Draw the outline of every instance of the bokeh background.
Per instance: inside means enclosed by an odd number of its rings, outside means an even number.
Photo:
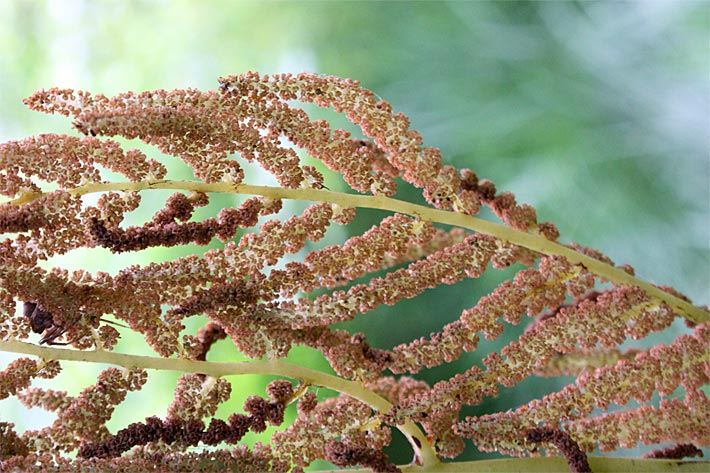
[[[409,116],[428,144],[442,148],[446,163],[473,169],[537,208],[540,219],[556,222],[563,239],[599,248],[619,263],[631,263],[640,276],[654,283],[672,285],[701,305],[710,303],[710,163],[708,153],[710,110],[709,54],[710,8],[707,2],[466,2],[438,3],[179,1],[0,0],[0,137],[3,141],[43,132],[73,132],[67,119],[30,112],[20,101],[34,90],[53,86],[79,88],[109,94],[158,88],[215,88],[218,77],[254,69],[263,73],[312,71],[355,78]],[[393,307],[379,309],[345,326],[366,333],[375,346],[387,348],[438,329],[512,273],[493,271],[483,278],[437,289]],[[148,386],[117,409],[109,425],[113,430],[152,414],[165,414],[177,373],[152,373]],[[204,249],[188,246],[176,249],[155,249],[116,257],[105,251],[73,252],[50,264],[114,272],[130,264],[170,259]],[[559,388],[569,379],[532,379],[465,412],[482,413],[511,408]],[[453,363],[419,374],[430,383],[466,369],[522,331],[523,326]],[[28,411],[12,400],[0,401],[0,420],[16,422],[20,430],[45,426],[53,417],[42,411]],[[239,410],[246,396],[262,391],[269,377],[233,377],[233,398],[219,410],[220,417]],[[51,387],[76,392],[93,381],[100,367],[69,364]],[[330,231],[324,244],[333,244],[372,225],[383,214],[363,211],[352,227]],[[128,223],[139,223],[161,206],[167,194],[152,193]],[[299,348],[288,357],[293,361],[328,371],[319,353]],[[190,178],[187,167],[139,143],[129,143],[168,163],[173,178]],[[125,334],[118,350],[150,354],[140,338]],[[213,360],[244,359],[223,341],[210,353]],[[239,199],[220,195],[197,217],[204,217]],[[390,451],[395,461],[408,462],[408,449],[398,437]],[[645,343],[671,339],[687,329],[680,323]],[[330,112],[308,108],[310,113],[332,119],[335,125],[358,131]],[[254,169],[247,174],[251,183],[274,182]],[[470,445],[462,458],[487,458]],[[246,442],[267,441],[269,436],[248,434]],[[205,321],[193,317],[187,330],[195,330]],[[330,188],[342,189],[342,183],[331,175]],[[417,200],[411,189],[403,188],[401,196]],[[0,367],[15,357],[0,353]],[[621,453],[639,455],[640,448]],[[287,210],[303,208],[293,203]]]

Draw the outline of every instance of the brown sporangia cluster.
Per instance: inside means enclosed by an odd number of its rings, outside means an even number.
[[[170,310],[169,315],[183,317],[201,313],[213,308],[231,306],[250,307],[255,306],[258,300],[258,295],[256,284],[246,281],[236,281],[223,284],[216,284],[207,289],[199,290],[182,304]]]
[[[227,335],[223,328],[217,323],[211,321],[198,330],[196,337],[188,335],[183,340],[184,345],[189,346],[193,351],[193,359],[201,361],[206,361],[207,354],[212,346],[218,341],[225,339]]]
[[[17,456],[25,456],[29,454],[29,449],[25,442],[21,439],[13,429],[14,425],[10,423],[0,422],[0,461],[9,458]]]
[[[654,450],[644,455],[644,458],[661,459],[676,459],[678,460],[689,457],[702,457],[704,456],[703,452],[699,448],[692,444],[678,444],[666,448]]]
[[[24,406],[44,408],[57,416],[42,429],[19,432],[0,417],[0,471],[221,471],[270,472],[301,471],[317,460],[387,472],[399,471],[387,458],[393,428],[424,430],[412,443],[416,463],[429,451],[436,458],[457,458],[471,441],[478,450],[516,456],[563,455],[573,471],[589,471],[585,453],[670,443],[677,446],[650,454],[655,458],[683,458],[710,444],[710,403],[707,396],[710,325],[700,320],[667,345],[627,349],[621,345],[668,329],[683,311],[638,285],[613,283],[581,264],[576,264],[552,251],[542,254],[507,238],[437,225],[420,213],[390,213],[366,231],[334,244],[335,226],[349,226],[361,204],[387,208],[401,183],[416,187],[430,207],[467,220],[486,206],[505,230],[549,246],[560,237],[554,224],[539,221],[535,210],[474,171],[446,165],[439,149],[426,146],[405,115],[355,81],[331,76],[247,73],[220,79],[217,89],[129,92],[112,96],[58,88],[39,91],[24,101],[33,110],[69,116],[81,137],[48,133],[0,145],[0,342],[65,345],[89,358],[112,352],[127,331],[140,334],[156,355],[200,367],[179,376],[168,409],[112,433],[106,425],[115,408],[146,383],[147,371],[131,367],[104,369],[93,384],[73,394],[32,384],[35,379],[59,376],[60,362],[26,357],[12,359],[0,373],[0,399],[15,396]],[[379,411],[360,397],[343,392],[327,398],[304,385],[295,392],[289,380],[270,383],[267,398],[249,396],[242,412],[217,413],[240,384],[209,369],[209,350],[221,339],[252,359],[273,360],[287,356],[293,347],[306,346],[320,353],[338,377],[392,405]],[[442,286],[479,278],[493,269],[514,269],[513,275],[430,334],[389,347],[376,347],[361,333],[352,333],[338,325]],[[52,267],[53,258],[80,249],[106,248],[119,253],[186,244],[209,245],[209,250],[172,259],[98,272]],[[569,385],[508,411],[461,415],[531,376],[572,376]],[[524,326],[519,335],[452,377],[426,383],[420,372],[450,363],[502,336],[510,326]],[[123,148],[117,139],[139,139],[161,153],[184,161],[195,173],[191,182],[172,181],[165,166],[142,151]],[[309,104],[338,111],[362,132],[361,137],[310,117],[298,104]],[[172,190],[163,207],[141,225],[127,225],[124,220],[159,188]],[[202,219],[198,210],[209,205],[211,192],[243,192],[257,193]],[[258,165],[277,180],[280,189],[245,186],[244,160]],[[267,445],[241,446],[246,432],[264,432],[268,425],[280,426]],[[565,248],[611,266],[616,263],[597,250],[569,242]],[[309,202],[296,212],[282,201],[293,196]],[[190,317],[207,319],[195,334],[185,328]],[[298,398],[297,412],[291,422],[285,406]],[[665,286],[655,287],[689,303],[680,292]],[[622,264],[616,267],[633,276],[633,268]],[[337,173],[342,182],[324,180]]]
[[[569,434],[563,431],[550,428],[537,428],[530,430],[527,434],[527,440],[532,443],[541,444],[549,444],[555,447],[567,461],[572,473],[592,473],[585,452],[581,450],[578,444],[571,438]]]
[[[61,369],[59,363],[55,361],[44,362],[26,358],[19,358],[8,365],[4,370],[0,371],[0,400],[16,394],[29,386],[33,378],[37,377],[41,378],[50,379],[58,375]]]
[[[187,243],[208,244],[215,236],[224,242],[233,236],[238,228],[250,227],[256,224],[263,206],[259,199],[249,199],[237,209],[223,209],[217,219],[210,219],[200,222],[175,223],[176,218],[183,221],[189,219],[194,209],[193,204],[182,194],[176,194],[168,200],[166,208],[157,214],[152,221],[142,227],[129,227],[124,229],[116,227],[108,227],[105,222],[95,217],[90,217],[88,229],[97,244],[110,249],[114,252],[134,251],[157,246],[169,247]],[[206,197],[203,193],[202,201],[206,203]]]
[[[47,311],[42,309],[37,303],[24,301],[23,306],[23,316],[27,318],[34,333],[43,334],[47,332],[40,341],[40,343],[50,342],[55,339],[62,336],[64,329],[60,326],[55,324],[52,314]]]
[[[201,442],[206,445],[216,445],[222,443],[235,444],[250,430],[257,432],[264,431],[267,423],[278,426],[283,422],[285,406],[290,402],[294,391],[289,381],[273,381],[267,388],[271,401],[255,396],[249,397],[243,406],[248,415],[232,414],[227,421],[213,418],[207,427],[201,419],[191,419],[171,418],[165,421],[155,416],[147,418],[143,423],[133,423],[104,440],[96,443],[85,443],[79,448],[78,455],[82,458],[110,458],[117,457],[136,446],[159,441],[169,445],[175,443],[185,446],[196,446]]]
[[[0,206],[0,233],[8,233],[23,232],[33,230],[37,230],[47,224],[46,219],[42,211],[44,207],[42,199],[38,199],[30,204],[20,207],[7,203]]]
[[[375,473],[399,473],[401,470],[391,463],[385,453],[379,450],[365,448],[358,446],[350,446],[343,442],[332,440],[325,445],[325,458],[336,466],[345,467],[358,465],[368,467]]]

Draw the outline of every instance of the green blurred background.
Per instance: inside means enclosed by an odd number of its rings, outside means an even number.
[[[535,206],[541,219],[556,222],[564,239],[599,248],[619,263],[632,263],[640,276],[654,283],[672,285],[701,305],[710,302],[710,239],[708,129],[710,114],[709,6],[707,2],[474,2],[439,3],[182,1],[0,1],[0,137],[3,141],[43,132],[73,132],[67,119],[30,112],[20,102],[34,90],[54,86],[78,88],[108,94],[157,88],[215,88],[217,77],[255,69],[262,73],[311,71],[355,78],[411,117],[412,127],[422,132],[426,144],[442,148],[446,163],[471,168]],[[512,273],[492,271],[482,279],[435,289],[413,300],[367,314],[346,327],[365,332],[375,346],[387,348],[438,329]],[[119,407],[109,425],[113,430],[151,414],[164,415],[177,374],[152,372],[148,386]],[[169,259],[203,250],[190,246],[177,249],[155,249],[118,257],[102,251],[73,252],[51,263],[114,272],[129,264]],[[531,379],[466,412],[481,413],[510,408],[561,387],[567,379]],[[455,362],[417,375],[431,383],[465,369],[522,331],[522,327],[509,329],[506,336]],[[39,410],[26,411],[12,399],[0,402],[0,420],[16,422],[20,429],[41,427],[51,421],[51,415]],[[99,368],[67,364],[64,373],[49,385],[74,392],[91,383]],[[220,417],[239,409],[246,395],[261,393],[267,377],[233,378],[233,399],[219,410]],[[333,244],[372,225],[382,214],[363,211],[351,228],[331,230],[324,244]],[[167,194],[148,195],[128,223],[139,223],[161,206]],[[318,369],[329,369],[318,353],[298,348],[288,358]],[[170,177],[190,178],[187,167],[138,143],[131,143],[170,165]],[[125,336],[119,350],[149,354],[140,337]],[[243,359],[224,341],[210,354],[214,360]],[[239,199],[219,196],[197,217],[204,217]],[[395,461],[408,462],[408,448],[398,437],[390,451]],[[650,341],[669,340],[686,328],[680,323]],[[333,114],[308,108],[312,114],[332,118],[335,124],[358,132]],[[247,173],[252,184],[274,182],[256,169]],[[484,458],[472,445],[461,458]],[[187,329],[193,331],[205,321],[194,318]],[[416,199],[411,189],[403,188],[401,196]],[[248,443],[269,438],[249,434]],[[0,354],[0,367],[13,357]],[[337,178],[328,185],[340,190]]]

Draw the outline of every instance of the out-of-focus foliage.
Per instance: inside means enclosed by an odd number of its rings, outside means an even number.
[[[630,262],[644,279],[682,289],[698,304],[710,303],[710,214],[708,138],[710,101],[708,41],[710,10],[705,2],[384,3],[200,1],[4,1],[0,1],[0,140],[9,140],[40,132],[70,131],[68,120],[29,112],[20,101],[34,90],[56,85],[107,93],[155,88],[215,88],[217,76],[252,70],[263,72],[312,71],[355,78],[410,116],[427,144],[441,147],[448,163],[470,168],[537,207],[541,219],[556,222],[565,241],[573,240],[601,249],[620,263]],[[375,345],[388,347],[439,328],[498,282],[489,278],[434,290],[419,298],[366,316],[348,326],[367,333]],[[114,272],[127,264],[173,258],[196,250],[187,247],[116,257],[104,252],[68,255],[54,264]],[[114,415],[115,427],[151,414],[168,402],[176,374],[153,374],[147,388],[135,396],[135,403]],[[561,383],[531,380],[472,411],[504,410],[559,387]],[[27,429],[47,422],[42,412],[26,413],[10,400],[0,403],[1,417]],[[245,396],[265,387],[267,379],[235,378],[233,399],[221,410],[239,409]],[[449,376],[477,361],[498,342],[449,365],[422,373],[429,382]],[[89,383],[96,373],[83,373],[73,366],[59,379],[69,391]],[[294,361],[326,369],[315,354],[299,349],[290,356]],[[211,354],[214,360],[242,359],[222,343]],[[139,339],[127,338],[119,349],[138,352],[145,350]],[[163,157],[174,177],[189,178],[189,172]],[[140,222],[163,201],[143,205],[134,218]],[[234,201],[225,197],[216,199],[204,215]],[[356,221],[360,230],[370,225],[367,211]],[[394,460],[407,461],[402,452],[394,452]],[[262,177],[256,174],[247,179],[256,184]],[[481,456],[471,448],[465,458]],[[308,110],[330,119],[328,112]],[[683,329],[680,323],[667,339]],[[343,238],[334,232],[331,242]]]

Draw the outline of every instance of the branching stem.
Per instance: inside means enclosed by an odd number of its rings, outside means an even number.
[[[615,284],[627,284],[641,287],[649,296],[663,301],[690,320],[699,323],[710,320],[710,313],[703,308],[697,307],[619,269],[547,239],[542,235],[519,231],[503,225],[460,213],[440,210],[382,196],[359,195],[313,189],[293,189],[222,182],[218,183],[206,183],[191,181],[158,180],[150,181],[102,183],[91,183],[68,190],[73,195],[112,191],[137,191],[153,189],[167,189],[257,195],[268,197],[333,203],[345,207],[371,208],[411,215],[424,220],[470,229],[543,254],[563,256],[572,263],[582,265],[594,274]],[[43,346],[16,341],[0,341],[0,351],[34,355],[46,359],[103,363],[121,366],[200,373],[215,377],[245,374],[269,374],[297,379],[304,383],[329,388],[351,396],[367,404],[379,412],[387,413],[393,407],[388,401],[367,389],[360,383],[277,360],[225,363],[140,356],[104,351],[83,351]],[[566,463],[561,458],[532,458],[450,463],[441,463],[426,437],[415,423],[408,421],[398,427],[411,443],[420,465],[407,465],[402,471],[415,472],[438,472],[567,471]],[[623,470],[633,472],[704,471],[705,462],[688,462],[592,457],[589,462],[595,472]],[[25,193],[9,203],[20,205],[41,197],[42,193]]]
[[[330,202],[345,207],[371,208],[412,215],[425,220],[470,229],[534,251],[542,254],[563,256],[572,263],[581,265],[594,274],[615,284],[626,284],[641,287],[649,296],[663,301],[676,311],[695,323],[702,323],[710,320],[710,312],[703,308],[697,307],[640,279],[629,274],[623,270],[597,260],[558,243],[549,240],[542,235],[525,232],[479,218],[456,212],[439,210],[379,195],[359,195],[307,188],[293,189],[242,184],[237,185],[228,182],[208,183],[189,181],[156,180],[151,181],[100,183],[92,183],[68,190],[71,194],[76,195],[110,191],[138,191],[150,189],[168,189],[258,195],[274,198],[282,198],[309,201]],[[10,202],[17,204],[26,203],[41,196],[39,193],[27,193]]]
[[[0,342],[0,351],[38,356],[46,360],[60,360],[110,364],[130,368],[138,368],[200,373],[216,378],[231,375],[255,374],[283,376],[299,380],[303,383],[324,387],[346,394],[368,405],[378,412],[386,413],[392,408],[392,404],[380,396],[364,387],[361,383],[347,380],[315,370],[277,360],[266,361],[224,362],[211,362],[180,359],[141,356],[105,351],[85,351],[52,347],[10,340]],[[425,435],[414,422],[408,421],[398,427],[409,441],[416,455],[423,467],[431,467],[440,461]]]

